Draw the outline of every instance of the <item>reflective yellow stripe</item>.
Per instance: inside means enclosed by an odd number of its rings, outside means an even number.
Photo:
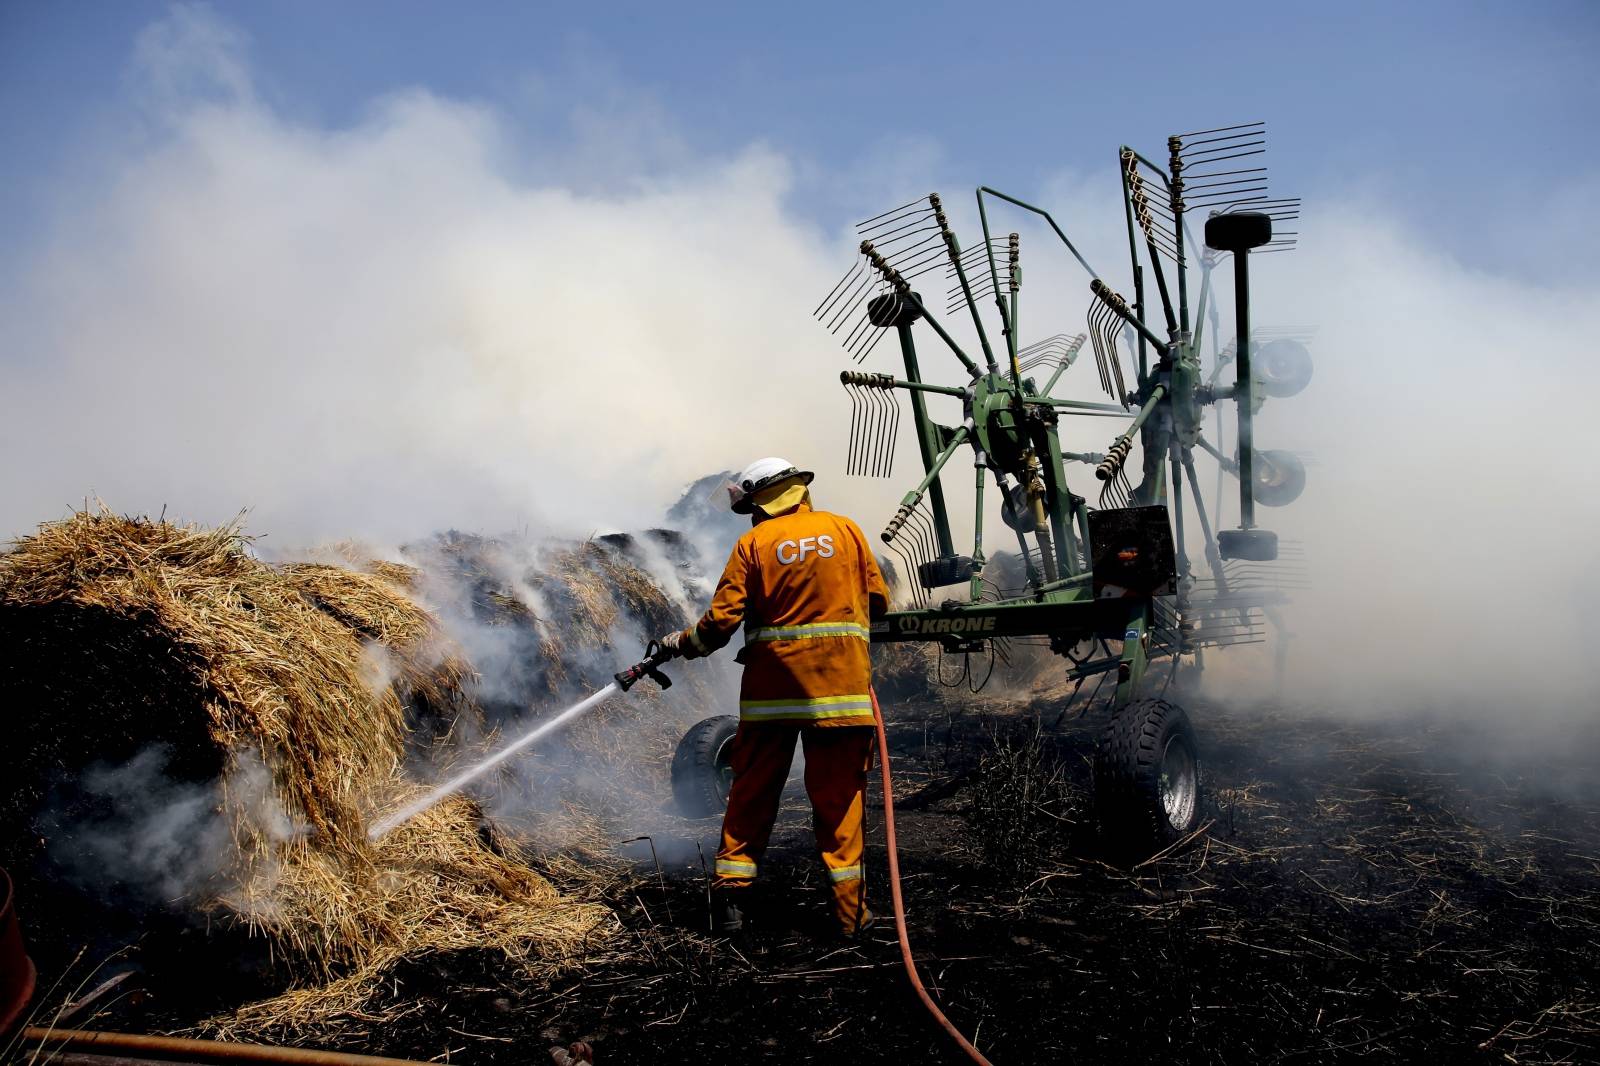
[[[762,627],[751,630],[746,637],[747,642],[763,642],[781,640],[798,640],[831,637],[852,637],[870,642],[870,630],[866,625],[850,622],[825,622],[779,627]]]
[[[704,655],[709,654],[709,651],[699,634],[699,625],[694,625],[688,630],[689,640],[699,654]]]
[[[814,721],[856,718],[871,719],[870,705],[858,708],[813,708],[803,707],[764,709],[754,711],[741,709],[741,718],[750,721]]]
[[[757,873],[757,863],[750,861],[723,859],[717,859],[715,863],[715,872],[717,876],[732,877],[743,877],[754,878]]]
[[[858,865],[843,867],[829,869],[830,880],[835,883],[862,878],[862,867]]]
[[[740,713],[742,718],[757,720],[779,720],[788,719],[813,720],[872,716],[872,704],[870,695],[848,695],[807,699],[763,700],[740,700]]]
[[[870,708],[871,704],[871,694],[853,694],[847,695],[790,698],[767,700],[741,700],[740,704],[741,708],[771,708],[789,706],[821,706],[843,704],[864,704]]]

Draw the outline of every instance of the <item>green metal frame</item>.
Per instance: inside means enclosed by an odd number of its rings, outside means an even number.
[[[1047,635],[1062,654],[1084,641],[1122,641],[1122,653],[1074,663],[1079,674],[1118,671],[1117,706],[1135,697],[1145,675],[1156,616],[1152,597],[1098,599],[1087,542],[1089,523],[1087,501],[1069,489],[1066,464],[1092,464],[1102,482],[1117,478],[1135,440],[1141,445],[1143,468],[1130,504],[1168,506],[1178,553],[1179,610],[1190,567],[1183,549],[1185,482],[1205,538],[1207,563],[1219,585],[1226,577],[1201,497],[1191,451],[1209,446],[1201,436],[1202,408],[1229,399],[1238,400],[1240,494],[1245,526],[1252,523],[1250,417],[1256,404],[1248,368],[1248,279],[1240,273],[1236,293],[1240,344],[1238,382],[1228,391],[1202,381],[1197,336],[1191,336],[1186,262],[1182,138],[1169,138],[1169,163],[1160,168],[1128,147],[1119,150],[1135,300],[1130,305],[1101,279],[1047,210],[986,186],[975,190],[995,308],[1004,335],[1003,367],[992,348],[959,245],[936,194],[928,198],[982,348],[983,366],[962,350],[897,270],[867,241],[861,250],[882,281],[908,310],[892,327],[897,332],[905,376],[842,374],[846,383],[909,392],[923,475],[903,499],[881,537],[892,546],[914,512],[926,498],[939,556],[957,563],[942,479],[957,450],[972,449],[976,503],[967,597],[923,608],[892,612],[872,629],[874,642],[938,641],[950,650],[971,651],[990,640],[1025,635]],[[1020,282],[1016,234],[1009,235],[1007,264],[998,263],[990,228],[990,200],[1039,215],[1090,277],[1090,292],[1137,340],[1137,373],[1130,393],[1105,404],[1050,396],[1068,366],[1064,360],[1041,389],[1019,368],[1017,335]],[[986,482],[992,480],[1005,499],[1026,506],[1016,530],[1029,585],[1023,596],[984,601],[980,574],[986,562],[983,505]],[[1103,454],[1062,452],[1058,430],[1060,417],[1121,415],[1129,420]],[[957,359],[970,380],[963,387],[926,383],[913,334],[917,322],[925,323]],[[1135,201],[1150,203],[1148,188],[1156,189],[1172,228],[1159,243]],[[934,422],[926,408],[929,396],[958,398],[962,405],[959,424]],[[1147,323],[1146,277],[1153,279],[1164,337]],[[1198,313],[1202,319],[1211,307],[1210,258],[1205,258]],[[1032,564],[1030,538],[1037,548],[1039,565]]]

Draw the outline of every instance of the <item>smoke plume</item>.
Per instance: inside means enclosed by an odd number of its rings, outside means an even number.
[[[774,147],[628,172],[626,144],[613,145],[603,187],[547,177],[492,108],[415,89],[375,100],[359,122],[333,129],[282,113],[258,93],[240,41],[204,9],[182,8],[144,35],[133,59],[139,125],[70,182],[46,245],[18,250],[26,285],[0,297],[7,328],[0,444],[15,458],[0,527],[18,533],[95,493],[117,508],[218,521],[245,507],[278,544],[357,536],[392,545],[448,528],[576,535],[653,524],[695,476],[775,453],[820,470],[816,498],[877,531],[903,486],[839,478],[848,407],[831,376],[845,360],[807,313],[850,261],[848,232],[820,233],[789,203],[792,163]],[[1386,710],[1403,704],[1557,720],[1596,712],[1587,617],[1600,586],[1593,531],[1599,518],[1581,404],[1597,383],[1591,350],[1600,310],[1582,282],[1526,281],[1438,254],[1406,222],[1405,205],[1363,199],[1361,175],[1277,177],[1307,198],[1300,250],[1257,265],[1256,324],[1312,333],[1317,376],[1303,395],[1269,402],[1257,430],[1260,444],[1315,454],[1305,497],[1261,521],[1305,545],[1314,583],[1289,613],[1291,698]],[[1115,173],[1061,175],[1039,195],[1115,289],[1130,291]],[[1034,221],[1005,219],[1024,232],[1023,340],[1082,329],[1088,280]],[[1216,664],[1229,692],[1273,681],[1270,660],[1245,652]],[[1076,419],[1064,431],[1068,448],[1104,450],[1120,422]],[[884,179],[882,207],[941,186],[934,174],[907,188],[898,172]],[[1069,373],[1070,395],[1096,397],[1087,365]],[[1071,470],[1075,490],[1092,498],[1098,487],[1088,466]],[[951,189],[952,217],[970,243],[977,232]],[[956,369],[934,349],[923,360],[934,374]],[[959,465],[946,476],[955,500],[968,480]],[[866,370],[894,369],[887,343]],[[902,439],[898,468],[905,475],[916,452]]]

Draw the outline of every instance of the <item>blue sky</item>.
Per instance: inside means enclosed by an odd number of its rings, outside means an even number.
[[[412,87],[493,106],[526,141],[512,148],[532,167],[560,152],[594,123],[631,124],[663,167],[763,142],[797,166],[796,209],[829,225],[875,206],[854,200],[852,176],[920,160],[949,180],[1031,190],[1054,172],[1105,166],[1120,141],[1158,149],[1164,134],[1257,118],[1269,120],[1276,188],[1308,196],[1354,190],[1389,203],[1453,257],[1535,276],[1585,265],[1595,218],[1541,219],[1542,204],[1584,211],[1600,170],[1600,146],[1591,135],[1600,100],[1593,56],[1600,43],[1600,6],[1584,0],[1532,3],[1077,5],[834,5],[437,3],[279,0],[213,6],[240,33],[257,89],[276,111],[311,126],[337,128],[358,122],[381,96]],[[58,203],[60,182],[109,141],[132,135],[137,119],[126,97],[136,35],[171,7],[148,0],[70,3],[7,0],[0,4],[0,236],[25,242]],[[1527,223],[1553,222],[1551,232],[1530,240]]]

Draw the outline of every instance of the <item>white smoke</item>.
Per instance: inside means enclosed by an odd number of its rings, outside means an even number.
[[[761,148],[597,192],[521,179],[500,117],[485,108],[413,89],[378,101],[352,128],[324,129],[286,118],[257,96],[233,35],[202,10],[181,8],[142,37],[135,65],[149,127],[108,153],[51,227],[48,246],[26,251],[25,289],[5,296],[7,377],[0,445],[17,457],[0,527],[19,533],[96,493],[114,507],[218,522],[248,505],[254,527],[295,542],[359,533],[394,540],[442,528],[544,527],[583,534],[656,516],[694,476],[775,451],[826,469],[841,434],[812,432],[813,411],[836,398],[808,311],[835,267],[824,241],[785,209],[789,164]]]
[[[1266,404],[1258,440],[1315,454],[1305,497],[1293,507],[1262,513],[1264,522],[1305,541],[1314,585],[1293,616],[1296,667],[1330,696],[1382,712],[1408,703],[1487,712],[1520,726],[1532,718],[1594,717],[1600,710],[1600,685],[1585,661],[1594,643],[1589,615],[1600,588],[1600,558],[1594,534],[1600,515],[1582,399],[1600,384],[1590,339],[1600,327],[1600,305],[1580,282],[1533,284],[1471,267],[1434,251],[1388,213],[1347,201],[1313,213],[1310,255],[1271,257],[1271,269],[1259,270],[1258,305],[1286,326],[1315,329],[1316,378],[1301,396]]]
[[[845,359],[808,313],[851,260],[846,232],[820,233],[787,203],[792,163],[772,147],[697,162],[672,145],[646,144],[636,173],[628,171],[636,122],[574,169],[528,156],[493,109],[412,89],[376,101],[356,124],[330,129],[286,116],[261,98],[235,35],[202,9],[182,8],[145,34],[136,55],[145,127],[111,145],[75,186],[44,247],[24,249],[26,286],[0,296],[6,322],[0,443],[15,460],[0,512],[0,529],[19,533],[95,493],[117,508],[216,522],[252,506],[251,527],[293,544],[355,535],[391,543],[449,527],[578,535],[651,523],[693,477],[770,453],[819,469],[817,500],[881,529],[915,459],[904,431],[893,485],[840,479],[848,406],[832,377]],[[1432,252],[1395,205],[1359,199],[1360,174],[1308,194],[1301,250],[1259,262],[1256,324],[1315,333],[1316,379],[1302,396],[1270,402],[1259,422],[1260,444],[1316,453],[1305,497],[1261,521],[1305,543],[1315,582],[1293,615],[1295,683],[1355,704],[1417,698],[1594,710],[1587,613],[1600,588],[1592,530],[1598,518],[1583,405],[1597,382],[1592,350],[1600,309],[1584,285],[1503,277]],[[1087,281],[1040,226],[1003,216],[996,228],[1024,230],[1023,339],[1083,329]],[[1060,176],[1040,197],[1116,289],[1130,293],[1115,174]],[[941,185],[918,174],[941,158],[922,147],[917,166],[883,165],[884,207]],[[1063,429],[1068,448],[1104,450],[1119,422],[1079,419]],[[1088,355],[1069,376],[1069,395],[1096,398]],[[955,366],[930,339],[922,364],[948,381]],[[961,461],[945,477],[952,501],[967,495],[971,472]],[[946,200],[968,245],[977,232],[953,188]],[[1071,470],[1074,489],[1092,498],[1099,486],[1086,466]],[[991,511],[990,550],[1012,546]],[[888,341],[867,369],[895,368]],[[944,282],[934,274],[923,287],[938,307]]]

